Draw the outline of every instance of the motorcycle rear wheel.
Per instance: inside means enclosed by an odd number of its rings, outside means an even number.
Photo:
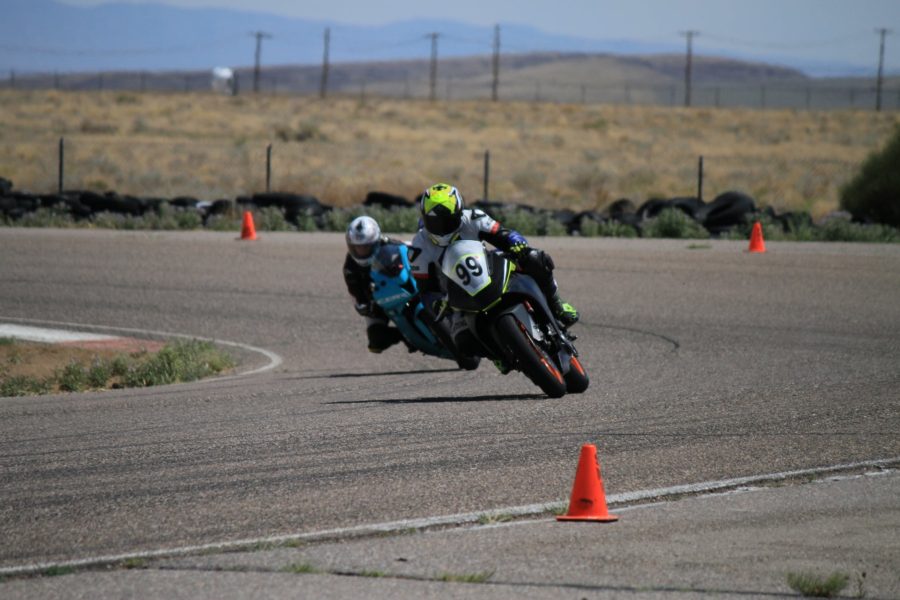
[[[513,315],[508,314],[501,317],[496,324],[496,329],[500,343],[506,350],[518,368],[522,372],[546,394],[552,398],[558,398],[564,396],[567,390],[566,383],[561,373],[555,366],[544,350],[539,347],[527,333],[522,325]]]
[[[564,376],[567,393],[582,393],[588,389],[590,381],[586,372],[578,358],[573,356],[570,361],[569,371]]]

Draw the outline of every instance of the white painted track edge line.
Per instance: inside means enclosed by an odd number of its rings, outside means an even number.
[[[294,541],[310,542],[433,527],[447,525],[461,525],[478,522],[482,517],[505,515],[522,516],[539,515],[566,505],[566,500],[431,517],[394,521],[303,533],[254,538],[180,547],[93,557],[56,562],[36,563],[11,567],[0,567],[0,576],[26,575],[40,573],[52,568],[79,568],[115,564],[133,560],[183,556],[206,552],[221,552],[248,549],[258,545],[276,544]],[[884,459],[879,459],[821,467],[717,480],[609,495],[606,498],[609,505],[621,507],[644,500],[657,499],[688,494],[694,495],[728,489],[757,483],[774,482],[805,476],[821,475],[863,468],[875,468],[900,463],[900,456]]]
[[[263,355],[268,359],[269,363],[255,369],[212,379],[216,381],[221,381],[258,374],[275,369],[284,362],[281,356],[266,349],[238,342],[194,335],[153,330],[88,324],[47,320],[0,316],[0,321],[8,321],[69,327],[93,329],[117,332],[144,334],[153,336],[186,339],[193,339],[210,342],[222,345],[240,348]]]

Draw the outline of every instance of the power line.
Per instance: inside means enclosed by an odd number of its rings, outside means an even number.
[[[442,38],[448,41],[484,48],[492,46],[491,44],[483,39],[464,37],[452,35],[442,34]]]
[[[152,48],[112,48],[108,49],[90,48],[75,49],[44,46],[0,44],[0,50],[11,52],[41,54],[65,56],[98,56],[121,55],[140,55],[195,52],[207,48],[223,46],[234,42],[235,35],[230,37],[213,40],[206,43]]]
[[[749,40],[727,36],[723,36],[704,32],[704,37],[712,41],[729,44],[756,48],[788,50],[826,47],[858,41],[869,35],[867,32],[859,32],[845,36],[826,40],[818,40],[803,42],[783,43]]]
[[[352,44],[344,45],[341,49],[346,53],[372,53],[384,50],[388,50],[408,46],[417,45],[421,43],[422,36],[394,42],[374,43],[367,45],[356,45]],[[341,31],[337,30],[338,34]]]

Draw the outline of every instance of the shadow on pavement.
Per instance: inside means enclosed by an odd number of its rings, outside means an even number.
[[[542,394],[522,394],[512,395],[498,394],[496,395],[464,396],[445,396],[399,399],[357,400],[339,401],[329,402],[325,404],[360,404],[371,403],[394,404],[420,404],[454,402],[502,401],[511,401],[541,399],[548,398]]]
[[[416,375],[432,373],[441,373],[456,372],[462,370],[458,368],[452,368],[448,369],[434,369],[424,370],[368,372],[362,373],[340,373],[321,375],[314,375],[298,377],[295,379],[319,379],[342,378],[369,377],[401,375]]]

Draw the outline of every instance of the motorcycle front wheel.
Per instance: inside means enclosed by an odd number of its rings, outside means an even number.
[[[569,371],[564,376],[567,393],[581,393],[587,390],[589,386],[589,378],[586,372],[578,358],[573,356],[570,361]]]
[[[535,343],[522,324],[512,314],[507,314],[500,317],[495,325],[498,340],[518,369],[551,398],[558,398],[564,396],[567,390],[567,385],[563,376],[543,349]]]

